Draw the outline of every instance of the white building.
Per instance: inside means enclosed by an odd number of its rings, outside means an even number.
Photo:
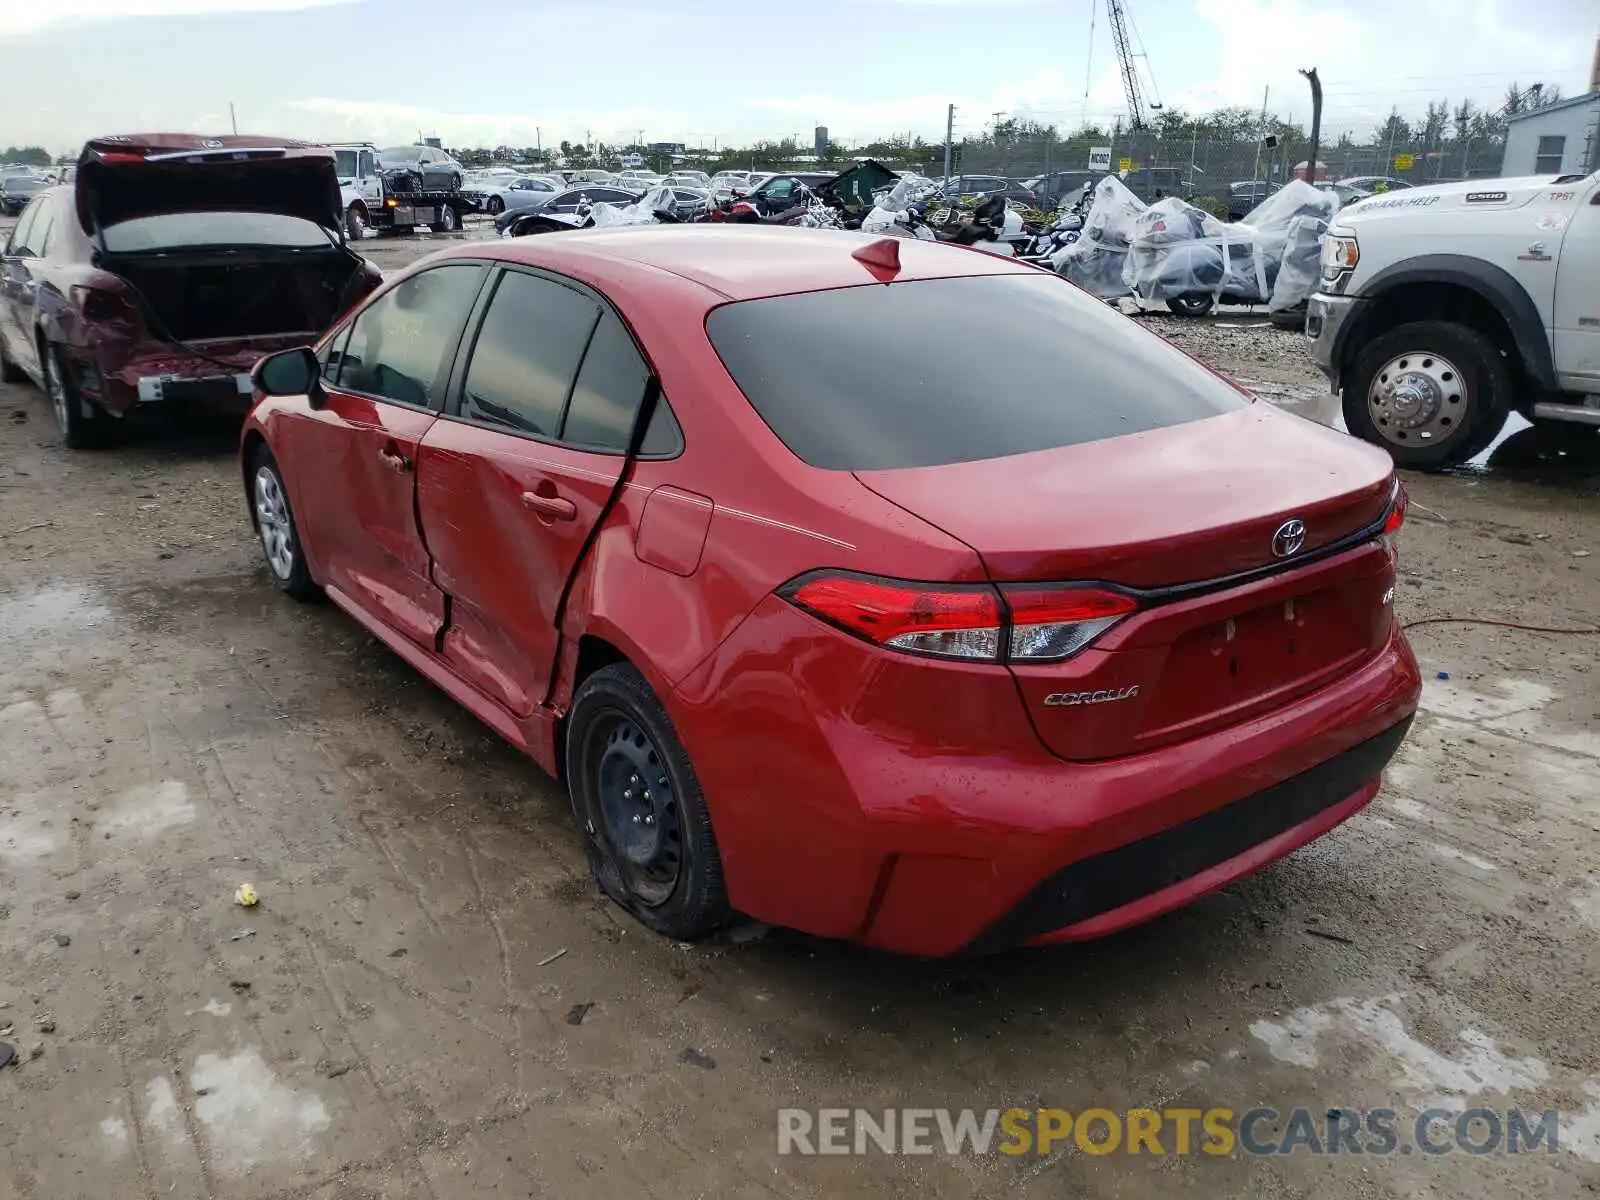
[[[1600,89],[1586,95],[1558,102],[1532,111],[1509,116],[1505,149],[1501,172],[1502,176],[1586,174],[1600,168]]]

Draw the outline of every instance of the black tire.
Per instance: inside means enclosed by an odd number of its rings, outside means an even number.
[[[1199,317],[1208,314],[1214,306],[1214,297],[1207,293],[1192,293],[1168,299],[1166,303],[1170,311],[1177,315],[1187,317]]]
[[[656,933],[682,941],[708,937],[731,920],[719,851],[697,777],[663,706],[640,672],[630,663],[616,663],[594,672],[578,688],[567,720],[566,771],[575,817],[584,839],[592,871],[603,892]],[[629,810],[638,833],[630,832],[626,814]]]
[[[94,403],[85,401],[74,384],[58,347],[41,340],[41,371],[46,399],[50,402],[57,428],[65,445],[71,449],[97,449],[113,444],[122,427]]]
[[[460,220],[459,215],[453,205],[447,203],[440,205],[439,220],[431,223],[430,228],[433,232],[444,233],[454,232],[460,229]]]
[[[453,173],[450,177],[448,190],[453,191],[457,191],[461,188],[463,181],[461,173]]]
[[[498,196],[489,196],[485,204],[485,209],[488,214],[493,215],[498,215],[505,210],[504,200]]]
[[[1496,343],[1474,328],[1453,322],[1433,320],[1408,323],[1386,332],[1362,348],[1344,379],[1342,405],[1346,426],[1352,434],[1387,450],[1397,466],[1427,470],[1440,469],[1466,462],[1487,448],[1502,429],[1512,405],[1512,376]],[[1367,399],[1374,383],[1392,363],[1408,368],[1415,357],[1415,369],[1434,371],[1440,362],[1454,365],[1437,409],[1442,428],[1426,439],[1400,419],[1374,418]]]
[[[6,353],[3,336],[0,336],[0,383],[23,383],[27,381],[26,373],[18,366],[10,360]]]
[[[1303,303],[1291,308],[1269,313],[1269,319],[1274,327],[1303,333],[1308,312],[1308,307]]]
[[[281,591],[302,602],[317,598],[322,593],[309,572],[287,490],[277,463],[265,444],[260,444],[251,455],[248,500],[252,507],[253,519],[269,574]],[[276,527],[285,540],[275,543],[271,531]],[[277,524],[279,519],[286,523],[286,530]]]
[[[345,228],[347,240],[358,241],[362,239],[367,228],[367,216],[365,206],[357,201],[351,204],[346,211],[345,220]]]

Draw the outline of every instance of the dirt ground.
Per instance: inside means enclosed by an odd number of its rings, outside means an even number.
[[[899,960],[787,933],[747,928],[708,947],[659,941],[602,900],[591,885],[563,796],[536,770],[330,605],[297,606],[270,587],[251,536],[230,427],[153,425],[106,453],[60,449],[45,400],[30,387],[0,387],[0,1036],[20,1057],[0,1074],[0,1199],[260,1197],[312,1200],[644,1197],[1584,1197],[1600,1189],[1600,638],[1433,624],[1412,634],[1428,678],[1420,716],[1377,802],[1322,841],[1185,911],[1097,944],[941,964]],[[1419,1110],[1433,1104],[1561,1111],[1559,1152],[1315,1157],[1092,1155],[1068,1140],[1048,1156],[780,1156],[775,1113],[782,1107],[1294,1108]],[[1456,475],[1406,477],[1415,504],[1402,540],[1401,616],[1478,616],[1571,627],[1600,617],[1600,443],[1557,456],[1528,430]],[[1285,406],[1331,421],[1333,405],[1298,339],[1246,317],[1191,323],[1151,316],[1152,325]],[[386,268],[438,242],[367,243]],[[262,898],[252,910],[232,899],[246,880]]]

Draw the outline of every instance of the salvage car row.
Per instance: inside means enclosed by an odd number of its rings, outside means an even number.
[[[102,138],[86,146],[74,186],[47,191],[26,208],[5,254],[3,367],[44,384],[70,443],[99,441],[132,405],[198,401],[246,408],[240,480],[271,580],[296,600],[324,595],[568,788],[598,886],[647,926],[675,939],[707,935],[737,914],[902,952],[936,956],[1098,936],[1184,904],[1318,837],[1369,803],[1415,712],[1421,679],[1391,604],[1405,495],[1383,453],[1253,399],[1080,289],[1018,260],[920,240],[827,230],[657,225],[453,244],[384,282],[343,240],[340,183],[330,151],[268,139]]]

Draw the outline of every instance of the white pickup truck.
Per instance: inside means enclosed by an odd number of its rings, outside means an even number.
[[[1310,299],[1306,327],[1316,361],[1342,396],[1343,415],[1350,433],[1388,449],[1398,465],[1427,469],[1461,463],[1486,449],[1514,410],[1536,423],[1570,422],[1575,429],[1600,427],[1600,179],[1597,175],[1479,180],[1378,194],[1339,211],[1322,245],[1320,290]]]

